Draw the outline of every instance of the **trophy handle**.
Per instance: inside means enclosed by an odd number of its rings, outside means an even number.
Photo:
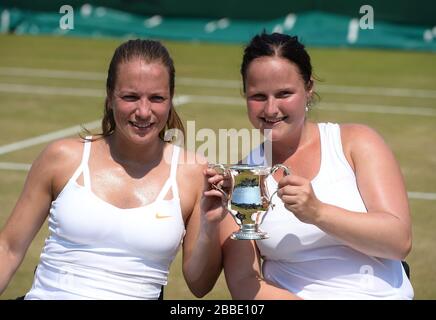
[[[223,164],[214,164],[209,166],[209,168],[215,169],[219,174],[224,174],[222,175],[229,174],[232,178],[232,185],[233,183],[233,177],[231,174],[230,170],[226,169]],[[214,184],[211,184],[212,187],[216,190],[220,192],[226,197],[227,201],[231,198],[231,194],[229,194],[226,192],[220,187]],[[217,170],[218,169],[220,170]]]
[[[271,168],[271,170],[270,174],[274,174],[277,170],[281,168],[282,170],[283,168],[284,173],[286,176],[291,174],[290,170],[285,166],[281,164],[277,164]]]
[[[285,177],[286,176],[291,174],[290,169],[288,168],[282,164],[277,164],[271,168],[270,174],[274,174],[278,169],[283,169]],[[273,196],[279,191],[277,189],[270,197],[268,201],[269,203],[270,204],[271,204]],[[271,205],[272,210],[274,207],[274,205]]]

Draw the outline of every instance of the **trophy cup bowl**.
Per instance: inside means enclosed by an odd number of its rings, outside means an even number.
[[[238,240],[260,240],[268,238],[268,234],[260,229],[260,225],[271,205],[271,200],[276,191],[271,195],[269,195],[266,183],[266,178],[271,174],[281,168],[286,175],[291,174],[286,166],[279,164],[272,167],[242,164],[238,165],[233,165],[226,167],[220,164],[210,166],[223,174],[231,177],[231,185],[229,193],[225,192],[222,188],[215,185],[213,187],[223,193],[227,198],[227,208],[232,215],[239,227],[239,230],[231,235],[231,239]]]

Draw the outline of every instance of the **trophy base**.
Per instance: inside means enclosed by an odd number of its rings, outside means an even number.
[[[265,232],[257,231],[258,232],[254,231],[248,232],[239,231],[234,233],[230,236],[231,239],[236,240],[259,240],[268,239],[269,237]]]

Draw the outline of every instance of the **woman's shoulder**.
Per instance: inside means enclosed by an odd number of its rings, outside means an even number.
[[[56,181],[65,180],[64,177],[72,174],[72,173],[79,164],[81,160],[81,152],[83,144],[82,140],[78,138],[71,138],[67,139],[62,139],[51,142],[42,150],[37,158],[33,161],[29,175],[36,177],[38,181],[46,180],[51,182]]]
[[[73,159],[81,155],[82,151],[83,151],[83,147],[85,140],[81,138],[66,138],[62,139],[56,140],[48,144],[45,148],[42,153],[49,156],[53,159],[62,159],[64,160]]]
[[[375,129],[367,125],[358,123],[347,123],[325,122],[308,122],[311,126],[329,129],[331,130],[335,128],[339,128],[340,130],[341,136],[347,138],[351,137],[356,138],[363,138],[366,136],[376,135],[380,136]]]
[[[57,168],[67,168],[71,166],[77,166],[80,162],[82,156],[83,150],[84,140],[81,138],[67,138],[63,139],[59,139],[49,143],[42,151],[40,155],[37,160],[42,164],[50,167],[54,170]]]
[[[186,148],[181,148],[179,161],[179,165],[183,173],[188,174],[196,174],[201,173],[207,166],[208,160],[203,156],[199,154],[185,149]]]
[[[382,136],[382,135],[377,132],[377,130],[367,125],[354,123],[345,123],[340,125],[341,139],[343,148],[345,153],[349,155],[364,153],[381,151],[382,149],[387,150],[389,149]]]
[[[341,135],[342,141],[346,143],[351,143],[355,144],[360,143],[367,142],[371,143],[375,140],[382,140],[382,136],[373,128],[367,125],[355,123],[343,123],[339,124]]]
[[[375,134],[377,133],[375,129],[367,125],[358,123],[338,123],[341,129],[341,132],[344,132],[345,134],[364,135],[371,134]]]
[[[187,204],[188,209],[187,212],[192,212],[192,207],[195,203],[199,194],[203,190],[204,180],[203,170],[207,167],[207,160],[203,157],[195,153],[182,148],[180,152],[179,162],[178,166],[177,175],[177,181],[180,192],[180,197],[185,205]]]

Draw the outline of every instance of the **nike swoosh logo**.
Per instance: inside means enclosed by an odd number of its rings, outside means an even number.
[[[173,216],[163,215],[160,213],[156,213],[155,217],[158,219],[170,218]]]

